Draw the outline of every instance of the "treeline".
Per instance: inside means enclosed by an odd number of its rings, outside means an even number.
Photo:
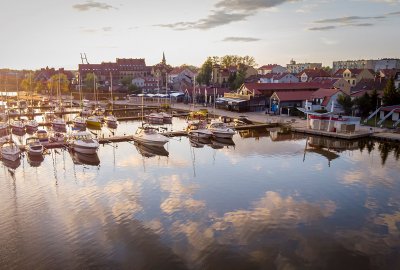
[[[246,72],[249,67],[254,67],[257,65],[255,61],[254,57],[248,56],[226,55],[222,57],[214,56],[208,57],[201,67],[198,75],[196,79],[197,83],[204,85],[210,86],[212,83],[212,76],[213,66],[218,65],[222,68],[234,67],[238,68],[237,72],[231,74],[228,79],[228,84],[231,89],[235,89],[239,88],[244,81],[246,76]]]

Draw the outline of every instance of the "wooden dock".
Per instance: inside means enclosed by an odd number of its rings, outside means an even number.
[[[291,130],[295,132],[300,133],[314,135],[327,137],[344,139],[349,140],[353,140],[362,138],[366,138],[371,136],[371,133],[366,131],[364,132],[358,131],[360,132],[350,133],[340,133],[323,131],[319,130],[315,130],[304,128],[292,128]]]

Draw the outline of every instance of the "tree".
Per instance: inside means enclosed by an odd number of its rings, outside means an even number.
[[[350,97],[351,96],[345,95],[339,95],[337,100],[340,106],[341,105],[343,109],[344,110],[346,115],[350,115],[352,112],[353,102]]]
[[[89,92],[94,90],[94,81],[98,81],[98,80],[97,76],[93,73],[87,73],[83,81],[83,89]]]
[[[206,61],[203,64],[200,69],[200,71],[196,79],[199,84],[204,84],[208,86],[209,86],[211,81],[212,75],[212,69],[214,64],[213,60],[214,62],[213,58],[209,57],[208,57]]]
[[[326,71],[327,73],[332,75],[332,68],[329,66],[326,66],[322,67],[322,70]]]
[[[232,89],[237,89],[244,83],[246,76],[247,66],[243,64],[242,63],[239,67],[238,71],[237,71],[235,80],[234,80],[232,85],[229,87]]]
[[[130,85],[132,85],[132,78],[133,80],[132,76],[126,76],[124,77],[123,77],[121,81],[122,85],[128,88],[129,88]]]
[[[366,91],[364,94],[364,95],[358,98],[354,101],[354,103],[357,107],[362,117],[363,116],[368,116],[373,108],[372,100],[370,96]]]
[[[69,89],[70,83],[66,75],[64,74],[59,73],[50,77],[50,79],[47,84],[49,89],[53,89],[53,93],[55,93],[56,90],[60,90],[60,94],[64,92],[65,93],[69,92]]]
[[[130,84],[128,87],[128,94],[140,94],[142,91],[143,90],[134,84]]]
[[[21,81],[20,86],[22,90],[26,92],[31,93],[37,89],[37,86],[34,80],[33,81],[33,76],[30,74],[29,74]]]
[[[400,104],[400,93],[395,88],[394,82],[394,78],[392,76],[388,81],[383,91],[383,98],[382,98],[384,106],[396,105]]]

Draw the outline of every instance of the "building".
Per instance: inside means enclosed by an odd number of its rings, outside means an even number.
[[[347,95],[342,90],[333,88],[327,89],[322,88],[312,93],[312,94],[310,98],[310,104],[307,104],[307,105],[306,109],[310,111],[320,110],[324,110],[331,111],[332,109],[332,104],[333,106],[333,112],[336,113],[343,113],[343,109],[337,101],[338,97],[341,95]]]
[[[385,58],[383,59],[377,60],[375,65],[374,70],[377,71],[385,69],[387,70],[390,69],[400,69],[400,59],[389,58]]]
[[[151,70],[151,75],[157,79],[160,91],[167,91],[169,87],[168,86],[168,74],[174,69],[169,65],[168,65],[166,61],[165,55],[163,52],[163,56],[161,62],[153,66]]]
[[[307,100],[309,100],[314,90],[309,90],[305,91],[301,90],[299,91],[278,91],[273,93],[270,99],[270,111],[276,114],[285,114],[290,115],[290,112],[295,113],[297,112],[296,108],[300,108],[305,106]]]
[[[270,65],[265,65],[260,67],[257,71],[259,75],[273,74],[286,73],[289,71],[286,68],[276,64],[268,64]]]
[[[79,73],[83,81],[88,73],[94,73],[97,77],[100,84],[105,84],[110,81],[112,76],[113,80],[117,81],[121,80],[125,77],[129,77],[133,78],[138,77],[146,77],[151,75],[152,66],[146,66],[145,59],[135,59],[131,58],[127,59],[123,58],[117,58],[115,62],[103,62],[100,64],[79,64]]]
[[[186,67],[182,66],[183,67],[177,67],[175,68],[169,73],[168,78],[168,83],[172,85],[172,88],[177,91],[183,80],[184,81],[188,83],[193,83],[194,78],[196,74],[195,72]]]
[[[297,63],[292,59],[290,62],[290,64],[287,64],[287,69],[289,73],[292,73],[297,74],[301,72],[306,69],[322,69],[322,63]]]
[[[316,78],[331,77],[331,75],[326,71],[322,69],[306,69],[302,71],[297,75],[300,81],[303,82],[309,82]]]
[[[379,111],[379,116],[380,120],[378,123],[379,125],[383,123],[383,121],[388,120],[386,119],[391,119],[392,122],[393,120],[393,127],[397,127],[400,123],[400,105],[395,105],[391,106],[381,107]]]
[[[350,95],[351,91],[351,87],[350,83],[343,78],[325,77],[317,77],[312,80],[312,82],[321,83],[321,84],[325,82],[325,84],[327,83],[331,83],[333,86],[333,88],[336,88],[341,90],[348,95]]]
[[[357,83],[363,79],[374,79],[375,77],[375,71],[371,69],[340,69],[334,75],[334,77],[341,78],[345,79],[351,86],[352,87],[354,87]]]
[[[217,64],[213,66],[212,73],[212,77],[211,81],[214,86],[217,87],[229,87],[229,83],[230,79],[231,78],[236,75],[236,74],[239,70],[240,66],[221,67],[221,66]],[[258,74],[256,69],[250,66],[246,66],[246,72],[245,79],[254,76]]]
[[[297,77],[290,73],[282,73],[278,74],[268,73],[270,74],[260,75],[258,82],[261,83],[298,83],[299,81],[299,79]]]
[[[345,70],[346,69],[371,69],[375,70],[376,60],[346,60],[344,61],[334,61],[333,64],[332,69],[334,73],[341,69]]]

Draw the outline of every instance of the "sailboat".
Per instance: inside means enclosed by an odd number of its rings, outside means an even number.
[[[92,115],[86,119],[86,124],[91,127],[97,128],[101,128],[102,124],[102,122],[98,115]],[[93,72],[94,88],[94,95],[96,107],[98,105],[96,93],[96,78],[94,73]]]
[[[64,131],[65,129],[66,131],[66,123],[62,117],[56,117],[52,122],[52,127],[55,129]],[[61,81],[60,74],[59,72],[58,74],[58,93],[57,93],[59,101],[59,106],[63,107],[62,106],[61,99],[60,79]]]
[[[112,74],[110,71],[111,86],[110,84],[111,100],[111,111],[104,119],[108,126],[116,127],[117,125],[117,119],[113,114],[112,115],[114,102],[113,97],[113,81]]]
[[[35,119],[33,119],[34,115],[34,113],[33,109],[32,110],[32,119],[25,122],[25,127],[27,131],[31,131],[32,132],[37,130],[39,125]],[[31,82],[31,73],[29,74],[30,78],[30,93],[32,93]],[[31,107],[32,109],[33,107],[33,101],[31,98]]]
[[[80,116],[78,116],[74,118],[73,121],[72,121],[75,128],[82,129],[86,128],[86,121],[83,117]],[[79,94],[81,113],[82,116],[84,115],[83,112],[82,105],[83,105],[82,101],[81,76],[82,75],[78,74],[79,78],[78,77],[79,89]]]
[[[138,128],[136,132],[133,136],[134,141],[141,144],[156,146],[162,146],[170,140],[165,136],[159,133],[156,128],[148,126],[143,124],[143,95],[142,97],[142,104],[141,108],[142,112],[142,126]]]

